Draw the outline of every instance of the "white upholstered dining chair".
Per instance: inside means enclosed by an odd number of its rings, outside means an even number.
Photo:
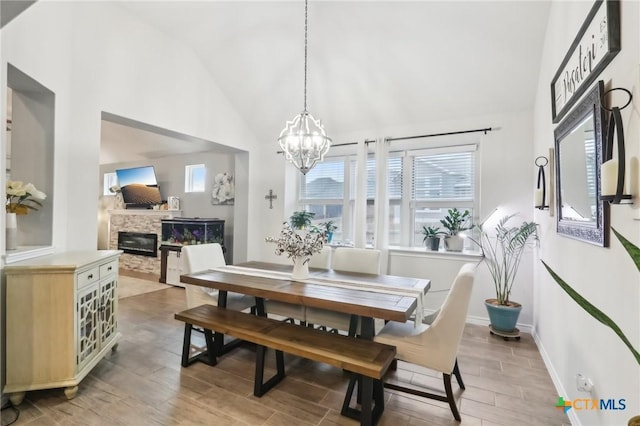
[[[359,273],[376,274],[380,274],[380,261],[381,251],[376,249],[369,249],[345,247],[338,247],[333,254],[332,269],[340,271],[354,272]]]
[[[310,268],[329,269],[331,268],[332,248],[328,245],[324,245],[321,251],[318,253],[313,254],[310,258],[309,265]]]
[[[380,268],[380,258],[381,254],[380,250],[343,247],[337,247],[333,254],[332,269],[339,271],[373,274],[379,274]],[[349,331],[350,336],[354,334],[358,331],[350,329],[351,316],[349,314],[318,308],[306,308],[306,323],[316,325],[333,330],[338,330]]]
[[[217,243],[210,244],[190,245],[181,247],[181,256],[183,256],[183,268],[182,273],[189,274],[198,272],[226,265],[221,245]],[[193,285],[185,284],[186,299],[188,308],[199,306],[203,304],[212,304],[217,306],[218,300],[218,290]],[[227,297],[227,308],[240,311],[251,308],[255,305],[255,300],[253,297],[237,293],[228,292]]]
[[[415,325],[413,320],[405,323],[389,322],[373,339],[378,342],[395,346],[397,350],[396,359],[431,369],[442,373],[446,395],[435,394],[393,383],[385,383],[385,387],[406,392],[420,396],[448,402],[455,419],[461,421],[460,415],[453,394],[451,384],[451,374],[455,375],[460,388],[465,389],[457,363],[457,354],[465,324],[475,274],[476,264],[468,263],[461,267],[446,298],[437,314],[430,324],[423,323]]]

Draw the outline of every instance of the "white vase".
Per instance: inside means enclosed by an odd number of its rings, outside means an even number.
[[[17,224],[17,220],[16,213],[6,213],[6,238],[5,242],[6,250],[13,250],[17,249],[17,230],[18,232]]]
[[[292,280],[303,280],[309,278],[309,269],[308,264],[309,266],[308,258],[304,257],[293,257],[293,263]]]

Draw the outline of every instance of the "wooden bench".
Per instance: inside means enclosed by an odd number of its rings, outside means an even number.
[[[351,378],[342,408],[343,415],[360,420],[362,425],[375,425],[384,409],[383,384],[382,380],[394,358],[396,353],[395,347],[374,342],[322,331],[279,321],[262,316],[258,316],[209,305],[203,305],[174,314],[176,319],[185,322],[185,334],[182,356],[182,365],[186,367],[190,364],[189,354],[191,329],[195,326],[205,328],[207,347],[206,362],[215,365],[215,353],[211,331],[232,336],[257,345],[254,391],[254,395],[260,397],[285,377],[283,352],[332,365],[355,374]],[[276,350],[276,374],[264,383],[264,361],[266,347]],[[361,396],[361,410],[349,407],[356,383],[358,383]]]

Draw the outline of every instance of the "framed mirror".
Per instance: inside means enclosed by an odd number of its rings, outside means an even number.
[[[555,129],[556,175],[556,216],[557,230],[559,234],[601,246],[608,246],[608,204],[600,200],[600,168],[602,161],[602,151],[605,121],[604,110],[601,106],[600,101],[605,86],[601,80],[594,86]]]

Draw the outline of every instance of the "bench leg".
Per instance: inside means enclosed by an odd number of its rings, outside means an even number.
[[[212,366],[216,365],[217,362],[214,347],[213,335],[211,331],[206,329],[204,331],[207,350],[190,357],[191,341],[191,336],[193,327],[192,324],[185,323],[185,327],[181,363],[182,367],[187,367],[195,362],[200,361]]]
[[[261,345],[256,345],[256,363],[254,387],[254,395],[259,398],[263,395],[277,384],[285,377],[284,361],[283,352],[276,349],[276,368],[278,372],[266,382],[264,382],[264,366],[266,347]]]
[[[356,420],[360,420],[360,424],[368,426],[377,424],[384,410],[384,386],[382,380],[375,380],[369,377],[353,374],[350,380],[341,412],[342,415]],[[360,410],[350,407],[351,400],[357,383],[361,395],[362,401]]]

